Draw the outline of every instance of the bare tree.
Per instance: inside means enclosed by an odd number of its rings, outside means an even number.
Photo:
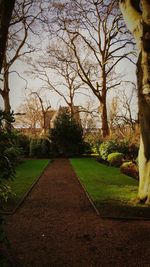
[[[26,98],[22,104],[18,107],[16,114],[16,119],[14,125],[15,127],[20,128],[26,128],[31,130],[31,132],[35,132],[35,129],[39,126],[40,128],[41,122],[41,115],[39,102],[35,96],[31,96],[31,95],[27,97]]]
[[[128,47],[133,43],[126,35],[127,31],[121,19],[121,14],[119,11],[116,1],[94,1],[80,1],[69,1],[60,6],[55,4],[54,7],[56,19],[54,25],[54,32],[64,42],[65,42],[74,53],[77,72],[80,78],[92,91],[99,101],[101,113],[102,129],[104,138],[109,134],[109,128],[108,124],[106,98],[109,90],[117,87],[121,82],[115,72],[115,68],[120,61],[124,59],[131,59]]]
[[[82,126],[84,136],[85,136],[93,132],[96,132],[98,128],[98,108],[95,108],[95,103],[91,101],[87,101],[86,105],[84,106],[86,107],[80,107],[80,114]]]
[[[31,91],[25,99],[24,101],[19,107],[16,114],[17,114],[15,123],[14,124],[15,127],[20,128],[24,128],[29,129],[29,130],[33,135],[38,127],[40,130],[40,134],[46,134],[46,131],[48,127],[47,119],[49,119],[48,112],[51,111],[53,115],[53,111],[51,110],[51,106],[49,102],[41,95],[41,91],[36,92],[32,91]]]
[[[47,132],[46,133],[47,129],[46,121],[47,117],[47,114],[51,107],[52,106],[48,103],[46,103],[46,106],[42,98],[38,92],[33,92],[30,94],[34,94],[37,99],[39,100],[40,106],[40,110],[42,114],[42,122],[41,124],[43,129],[43,133],[46,134]]]
[[[110,127],[111,132],[116,131],[116,129],[120,129],[119,128],[123,130],[122,132],[123,134],[125,127],[126,129],[127,127],[130,132],[134,133],[135,128],[138,123],[138,117],[137,98],[137,90],[136,85],[132,82],[125,82],[122,86],[122,90],[118,89],[118,90],[115,96],[113,97],[108,109],[109,110],[108,114]],[[127,84],[128,86],[128,91],[127,88]]]
[[[138,201],[141,201],[150,204],[150,148],[149,150],[150,144],[150,84],[150,59],[149,61],[150,55],[150,0],[139,0],[135,1],[127,0],[120,0],[120,7],[124,17],[127,26],[132,33],[136,41],[138,51],[137,72],[138,93],[139,111],[139,117],[141,130],[141,134],[139,156],[139,169],[140,177],[138,197]]]
[[[27,0],[25,0],[21,2],[20,1],[16,1],[13,14],[12,13],[12,18],[10,22],[10,25],[6,49],[3,62],[3,79],[2,77],[3,83],[3,88],[0,89],[0,93],[4,101],[4,108],[5,112],[9,113],[11,109],[10,100],[10,96],[9,75],[12,71],[12,67],[16,60],[20,59],[27,54],[35,51],[35,49],[31,44],[29,31],[31,33],[36,20],[40,14],[41,11],[38,8],[34,9],[35,1]],[[34,13],[36,9],[36,13],[32,14]]]
[[[29,71],[29,75],[33,75],[44,82],[44,88],[50,90],[54,92],[63,99],[67,106],[68,106],[72,116],[74,115],[75,109],[75,98],[77,94],[86,94],[86,87],[85,89],[84,84],[80,79],[76,70],[74,60],[74,56],[70,48],[59,39],[57,38],[52,44],[48,46],[46,55],[45,52],[42,57],[38,60],[29,65],[33,68]],[[53,74],[54,80],[51,76],[51,71]],[[83,87],[85,91],[84,93]]]

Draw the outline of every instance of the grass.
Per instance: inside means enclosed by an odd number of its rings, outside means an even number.
[[[130,177],[120,173],[119,168],[111,167],[98,163],[95,159],[91,158],[75,158],[70,160],[73,167],[77,175],[102,216],[107,217],[123,217],[127,218],[132,217],[143,217],[150,218],[150,209],[141,205],[134,205],[132,201],[137,196],[138,188],[138,181]]]
[[[28,159],[30,160],[26,160],[20,164],[16,167],[16,175],[13,181],[11,181],[8,183],[11,187],[14,194],[13,198],[9,200],[5,208],[7,210],[13,210],[19,202],[20,202],[31,187],[38,178],[46,166],[48,165],[49,161],[48,159]]]

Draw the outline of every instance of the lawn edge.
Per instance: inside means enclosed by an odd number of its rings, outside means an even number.
[[[101,216],[99,211],[95,205],[93,201],[85,187],[81,182],[80,179],[75,170],[73,167],[73,164],[72,166],[71,162],[69,158],[69,162],[71,166],[73,173],[74,171],[75,177],[76,177],[78,182],[82,189],[84,193],[88,199],[93,208],[96,213],[96,214]]]
[[[96,213],[98,215],[102,218],[106,220],[108,219],[109,220],[126,221],[150,221],[150,218],[142,217],[125,217],[119,216],[121,217],[117,216],[119,217],[111,216],[105,216],[101,215],[100,211],[99,210],[94,203],[94,202],[91,197],[86,188],[82,183],[79,176],[77,174],[71,163],[71,159],[69,159],[70,164],[74,173],[75,173],[77,180],[82,188],[89,201]]]
[[[44,168],[39,176],[37,178],[36,177],[34,181],[29,188],[25,193],[21,199],[17,204],[13,210],[7,211],[0,211],[0,215],[11,215],[15,214],[15,212],[19,209],[26,199],[29,194],[32,190],[41,177],[52,162],[51,158],[48,163]]]

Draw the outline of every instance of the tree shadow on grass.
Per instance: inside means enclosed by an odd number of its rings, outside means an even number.
[[[96,201],[95,204],[101,216],[105,218],[111,218],[118,219],[116,218],[125,219],[129,219],[142,220],[142,219],[146,220],[150,220],[150,207],[142,205],[135,205],[128,203],[122,203],[118,201],[113,201],[109,200],[111,201],[102,201],[100,202]]]

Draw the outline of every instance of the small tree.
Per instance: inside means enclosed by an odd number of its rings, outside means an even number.
[[[84,150],[83,133],[81,126],[78,124],[74,118],[72,118],[70,113],[66,111],[63,111],[59,113],[57,118],[54,124],[54,128],[50,130],[50,139],[52,143],[53,149],[59,154],[65,156],[69,156],[81,154]]]

